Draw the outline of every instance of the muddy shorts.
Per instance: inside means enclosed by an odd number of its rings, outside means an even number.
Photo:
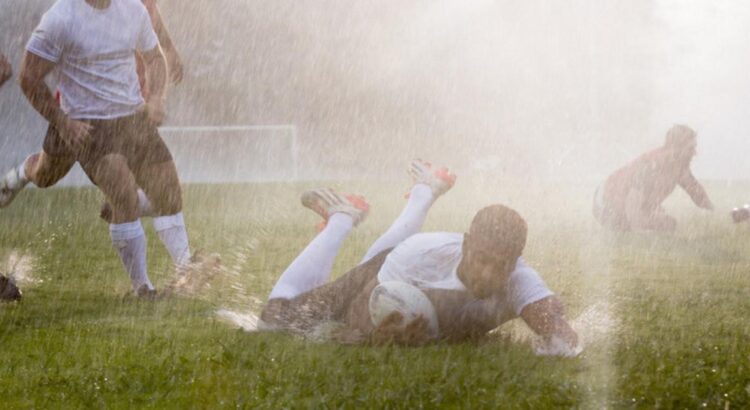
[[[353,300],[371,280],[375,279],[391,248],[383,251],[366,262],[355,267],[336,280],[320,286],[291,299],[276,298],[269,300],[260,317],[266,324],[279,329],[302,333],[309,331],[319,324],[327,322],[339,322],[343,320]]]
[[[89,138],[78,152],[74,152],[62,139],[57,129],[50,125],[46,134],[43,146],[44,152],[53,157],[73,157],[79,162],[86,173],[91,177],[90,172],[99,160],[109,154],[121,154],[126,158],[130,169],[135,170],[147,165],[163,163],[173,159],[163,139],[159,135],[157,127],[149,123],[146,112],[140,112],[129,116],[104,120],[83,120],[93,126]]]

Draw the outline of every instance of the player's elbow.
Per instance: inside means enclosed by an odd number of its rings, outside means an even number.
[[[18,76],[17,81],[23,93],[27,96],[31,98],[34,94],[34,92],[41,82],[42,84],[44,79],[40,79],[30,73],[26,70],[22,70]]]

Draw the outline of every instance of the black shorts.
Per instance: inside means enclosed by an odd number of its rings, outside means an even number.
[[[89,139],[85,141],[81,150],[76,153],[65,144],[56,128],[50,124],[43,145],[43,149],[46,154],[55,157],[72,157],[79,162],[88,175],[97,162],[106,155],[113,154],[120,154],[125,157],[131,170],[135,170],[147,165],[156,164],[171,161],[172,157],[168,148],[159,134],[157,127],[149,123],[146,112],[140,112],[129,116],[105,120],[82,120],[92,125]]]

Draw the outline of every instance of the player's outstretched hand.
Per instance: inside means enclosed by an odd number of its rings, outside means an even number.
[[[391,312],[373,331],[371,337],[372,344],[377,345],[395,344],[409,346],[421,346],[427,344],[431,339],[429,329],[429,323],[427,319],[421,315],[417,317],[405,326],[403,325],[404,317],[400,312]]]
[[[12,76],[12,68],[9,62],[6,57],[2,54],[0,54],[0,87]]]

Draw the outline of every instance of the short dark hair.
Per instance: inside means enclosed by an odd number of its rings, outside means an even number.
[[[473,239],[481,242],[487,244],[497,245],[498,251],[509,254],[516,255],[521,255],[525,246],[527,237],[527,223],[516,211],[506,206],[499,204],[494,204],[481,209],[477,213],[473,219],[469,230],[469,234]]]
[[[669,146],[682,147],[689,141],[696,138],[696,132],[691,128],[685,125],[677,124],[668,130],[665,139],[665,145]]]

